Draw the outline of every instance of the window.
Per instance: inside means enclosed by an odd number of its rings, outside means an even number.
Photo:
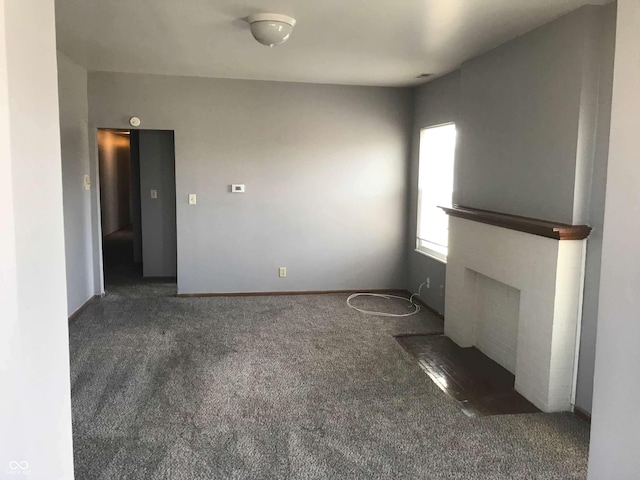
[[[455,124],[447,124],[438,126],[421,129],[420,140],[418,193],[417,236],[417,250],[446,262],[448,246],[448,215],[438,206],[448,206],[452,204],[454,160],[455,155],[456,133]]]

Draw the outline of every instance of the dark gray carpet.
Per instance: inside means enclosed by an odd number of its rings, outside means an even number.
[[[368,317],[345,307],[346,295],[182,299],[174,297],[174,285],[157,283],[111,287],[107,296],[97,300],[70,326],[75,462],[77,479],[359,479],[585,479],[589,426],[569,414],[539,414],[469,418],[427,376],[393,338],[394,334],[442,331],[442,321],[427,313],[405,319]],[[359,305],[373,305],[359,298]]]

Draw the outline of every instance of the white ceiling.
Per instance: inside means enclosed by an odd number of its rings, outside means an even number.
[[[455,69],[461,62],[585,4],[605,4],[611,0],[255,0],[56,0],[58,48],[89,70],[322,83],[397,86],[415,85],[422,82],[414,77],[421,73],[441,74]],[[284,13],[295,17],[298,22],[288,42],[272,49],[259,44],[252,38],[244,17],[259,12]]]

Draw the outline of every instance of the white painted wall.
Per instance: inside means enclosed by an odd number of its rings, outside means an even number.
[[[71,315],[95,294],[93,270],[94,266],[93,257],[91,210],[91,192],[84,189],[84,176],[90,174],[90,166],[88,144],[88,119],[87,74],[86,70],[72,61],[62,53],[58,51],[58,76],[62,164],[66,261],[68,314]],[[96,183],[90,187],[96,189]]]
[[[640,45],[638,33],[640,29],[640,0],[618,0],[618,9],[611,123],[600,289],[598,333],[597,337],[589,471],[589,480],[637,478],[640,471],[640,418],[637,414],[637,400],[640,395],[640,377],[637,372],[640,361],[640,347],[638,341],[640,337],[640,249],[637,242],[640,237],[640,152],[638,145],[638,133],[640,129]]]
[[[73,475],[67,310],[59,114],[53,2],[45,0],[0,0],[0,216],[2,227],[0,238],[0,372],[1,397],[0,402],[0,478],[11,478],[10,461],[21,462],[20,472],[35,480],[71,480]]]
[[[178,245],[178,290],[182,293],[289,291],[398,288],[405,287],[406,167],[410,121],[410,91],[398,89],[299,84],[92,72],[89,76],[90,129],[102,127],[126,128],[130,115],[140,116],[143,128],[175,130]],[[246,183],[245,194],[231,194],[228,187],[233,183]],[[190,206],[187,202],[189,192],[198,195],[198,205]],[[287,279],[278,278],[279,266],[288,267]]]

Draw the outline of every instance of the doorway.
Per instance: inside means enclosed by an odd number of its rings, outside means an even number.
[[[97,137],[99,169],[103,267],[105,290],[120,285],[128,285],[156,279],[175,283],[177,272],[175,156],[174,132],[166,130],[133,130],[99,129]]]

